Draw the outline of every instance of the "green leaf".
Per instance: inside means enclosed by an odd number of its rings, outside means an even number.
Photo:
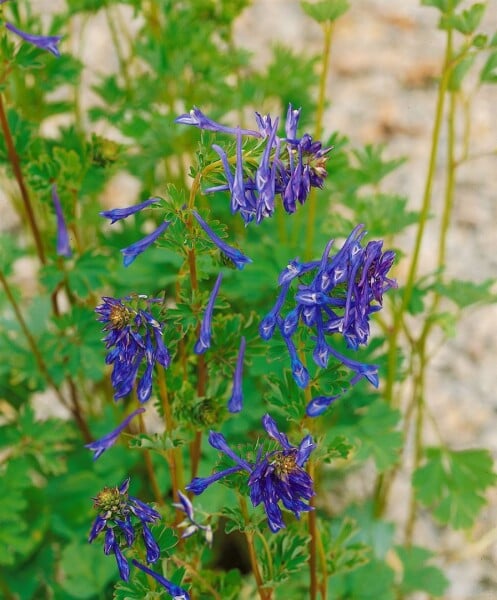
[[[497,478],[493,470],[493,462],[488,450],[449,451],[443,448],[428,448],[426,452],[427,461],[424,465],[416,470],[413,475],[413,484],[416,490],[416,497],[423,505],[433,508],[435,518],[444,524],[448,524],[457,529],[471,527],[485,502],[484,491],[495,482]]]
[[[347,12],[350,6],[347,0],[322,0],[321,2],[313,3],[302,1],[301,5],[305,13],[318,22],[321,23],[328,21],[334,21]]]
[[[409,594],[418,591],[423,591],[427,593],[431,596],[442,596],[449,584],[449,582],[441,570],[434,566],[426,564],[433,557],[433,553],[423,547],[414,546],[407,548],[397,546],[396,551],[403,565],[403,574],[400,588],[403,594]]]
[[[497,302],[497,293],[492,292],[491,289],[495,284],[495,280],[489,279],[480,283],[476,283],[469,281],[455,279],[446,284],[442,283],[436,283],[432,288],[437,292],[453,301],[458,307],[462,309],[475,304],[489,304]]]
[[[430,6],[436,8],[442,12],[447,13],[454,10],[457,6],[462,0],[421,0],[421,4],[425,6]]]
[[[267,584],[271,586],[271,582],[280,583],[287,580],[291,574],[299,571],[304,568],[308,560],[308,537],[298,535],[292,530],[280,532],[278,536],[272,535],[269,544],[271,555],[273,559],[272,570],[272,578],[266,561],[262,561],[265,576],[264,579]]]
[[[359,528],[356,522],[348,516],[341,516],[332,521],[330,531],[330,540],[324,539],[329,573],[335,575],[348,572],[366,563],[370,558],[370,548],[365,544],[358,541]]]
[[[487,83],[497,83],[497,52],[492,52],[489,56],[487,60],[484,65],[480,74],[480,81]]]
[[[405,162],[406,158],[400,158],[389,160],[385,160],[382,155],[385,149],[383,144],[374,145],[369,144],[360,150],[353,150],[352,153],[355,157],[359,166],[353,169],[357,178],[359,185],[371,184],[372,185],[379,183],[384,177],[396,169]]]
[[[486,6],[482,3],[476,3],[466,10],[464,10],[459,14],[450,14],[443,17],[440,22],[440,28],[445,29],[454,29],[465,35],[473,33],[478,26],[484,14]]]
[[[110,581],[118,578],[117,566],[113,555],[104,556],[98,544],[91,546],[85,540],[80,543],[74,542],[64,548],[61,561],[62,577],[61,586],[67,593],[78,599],[86,599],[101,595]]]
[[[470,55],[458,61],[455,67],[451,71],[448,84],[448,88],[452,91],[456,91],[460,90],[462,82],[466,74],[468,73],[474,62],[476,57],[475,55]]]
[[[357,568],[349,573],[341,574],[331,577],[328,590],[329,598],[359,600],[395,600],[396,596],[393,589],[394,581],[394,571],[383,562],[378,560],[371,560],[370,562]]]

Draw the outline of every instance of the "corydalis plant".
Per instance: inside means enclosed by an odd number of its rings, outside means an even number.
[[[115,554],[120,576],[123,580],[128,581],[130,572],[128,562],[122,551],[123,548],[134,546],[137,533],[141,533],[146,551],[146,560],[150,563],[156,562],[160,556],[160,549],[149,528],[149,524],[157,522],[160,518],[160,514],[153,508],[137,498],[128,495],[130,480],[128,477],[119,487],[105,487],[94,499],[94,508],[99,512],[92,526],[88,540],[91,544],[102,532],[104,536],[104,554]]]
[[[233,213],[239,212],[246,224],[254,220],[259,223],[265,218],[273,216],[278,196],[286,212],[290,214],[296,211],[297,203],[304,204],[308,197],[312,187],[321,188],[327,175],[326,160],[331,148],[323,148],[321,142],[313,140],[306,132],[301,138],[297,138],[297,130],[301,109],[295,110],[289,105],[285,125],[285,138],[277,135],[279,122],[278,118],[273,122],[269,114],[265,116],[255,113],[256,121],[259,131],[227,127],[213,121],[207,117],[196,107],[188,114],[182,115],[176,119],[177,123],[191,125],[205,130],[236,135],[236,164],[233,172],[230,161],[224,149],[217,145],[213,145],[213,149],[219,154],[223,166],[226,184],[205,189],[204,193],[229,191],[231,198],[231,209]],[[261,140],[261,144],[252,152],[254,160],[244,162],[242,148],[244,135]],[[258,164],[254,159],[259,156]]]
[[[355,350],[368,342],[370,331],[369,322],[371,314],[381,309],[385,292],[396,285],[396,281],[387,277],[395,257],[394,251],[382,252],[382,241],[370,241],[365,248],[360,243],[366,233],[362,224],[354,229],[338,252],[330,258],[333,240],[326,245],[321,260],[303,263],[297,259],[292,261],[281,273],[278,280],[281,290],[276,302],[272,309],[260,323],[259,332],[263,339],[269,340],[277,327],[288,347],[294,379],[300,387],[305,388],[309,382],[309,374],[300,359],[293,339],[300,325],[310,330],[314,341],[313,360],[320,368],[326,368],[331,355],[356,373],[350,384],[354,384],[364,376],[374,385],[378,385],[377,368],[345,357],[330,345],[329,340],[334,333],[342,336],[350,349]],[[322,413],[330,403],[336,399],[337,395],[328,397],[328,404],[323,395],[308,404],[307,411],[308,416],[316,416]],[[293,298],[294,306],[284,315],[283,308],[295,278],[300,281]]]
[[[111,380],[114,391],[114,399],[123,398],[131,392],[137,379],[141,364],[146,364],[143,373],[139,378],[136,388],[137,395],[140,402],[145,402],[150,398],[152,390],[153,370],[156,363],[165,368],[169,367],[171,359],[170,354],[163,340],[163,325],[158,322],[150,312],[153,306],[158,300],[136,295],[123,298],[102,297],[103,303],[96,307],[95,312],[97,312],[107,334],[104,340],[106,347],[109,351],[106,357],[106,364],[113,364]]]
[[[281,509],[278,504],[280,501],[287,510],[292,511],[298,519],[301,513],[313,509],[308,503],[314,493],[313,482],[308,473],[304,470],[304,466],[315,447],[311,435],[304,436],[298,447],[291,445],[286,435],[278,430],[276,423],[270,415],[266,414],[262,420],[264,428],[269,436],[280,445],[280,449],[263,452],[260,447],[255,463],[250,463],[237,455],[230,447],[222,434],[210,431],[209,442],[212,447],[218,449],[235,462],[236,466],[223,470],[208,477],[193,479],[186,489],[196,494],[200,494],[213,483],[238,471],[245,471],[249,474],[247,482],[250,490],[250,498],[254,507],[263,504],[267,517],[269,528],[275,533],[285,526]]]

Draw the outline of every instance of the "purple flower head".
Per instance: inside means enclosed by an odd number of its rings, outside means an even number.
[[[178,492],[180,502],[171,504],[177,509],[185,513],[186,517],[178,526],[185,529],[180,537],[185,538],[190,537],[198,531],[203,531],[208,545],[212,545],[213,537],[212,529],[210,525],[202,525],[195,519],[193,505],[186,495],[179,491]]]
[[[198,223],[211,240],[218,248],[224,256],[228,259],[235,265],[237,269],[243,269],[245,265],[252,262],[252,260],[243,254],[237,249],[228,245],[218,236],[214,232],[199,214],[196,210],[192,210],[192,213]]]
[[[226,469],[206,478],[195,478],[186,488],[194,493],[199,495],[211,484],[235,472],[243,470],[248,472],[248,482],[250,498],[254,507],[263,504],[271,531],[275,533],[285,526],[279,502],[288,510],[294,513],[298,519],[301,513],[313,509],[308,503],[314,494],[313,483],[304,466],[315,447],[311,436],[305,436],[297,448],[292,445],[285,434],[279,431],[274,420],[267,413],[262,420],[264,428],[271,439],[276,441],[280,448],[264,452],[260,450],[254,463],[247,463],[230,449],[223,435],[211,432],[209,443],[215,448],[220,450],[235,462],[236,466]]]
[[[100,216],[104,217],[110,220],[112,224],[118,221],[126,218],[141,211],[149,206],[158,202],[160,202],[160,198],[154,197],[146,200],[139,204],[124,208],[117,208],[105,211],[99,212]]]
[[[94,452],[93,460],[97,460],[103,453],[115,444],[120,435],[126,428],[133,418],[137,415],[145,412],[145,408],[138,408],[127,416],[122,423],[115,428],[115,429],[98,440],[85,445],[85,447]]]
[[[136,531],[141,531],[146,551],[147,562],[156,562],[160,555],[160,550],[147,524],[160,520],[160,515],[155,509],[133,497],[127,495],[130,481],[128,477],[119,487],[105,487],[94,499],[94,507],[98,513],[90,532],[88,540],[91,544],[103,531],[104,541],[104,553],[108,555],[114,553],[121,578],[127,582],[129,578],[129,563],[121,550],[134,545],[137,539]],[[140,514],[145,514],[147,518],[143,518]]]
[[[192,125],[215,132],[221,132],[236,136],[236,167],[234,177],[230,167],[230,162],[224,150],[217,145],[212,146],[220,156],[226,178],[226,185],[218,185],[204,189],[205,193],[230,191],[232,212],[239,212],[246,224],[254,220],[259,224],[265,218],[273,216],[277,198],[280,197],[285,211],[290,214],[296,211],[297,203],[304,204],[312,187],[321,188],[327,175],[326,166],[327,155],[332,148],[323,148],[321,142],[312,140],[310,134],[304,134],[301,139],[296,135],[301,109],[295,109],[289,104],[285,125],[285,137],[277,136],[279,118],[272,120],[270,115],[263,116],[256,111],[255,118],[260,133],[250,130],[226,127],[209,119],[196,107],[191,113],[177,117],[176,122]],[[251,160],[243,164],[242,136],[262,138],[261,142],[255,150],[250,150]],[[252,158],[260,152],[259,164]]]
[[[165,221],[151,233],[140,240],[125,248],[120,250],[123,255],[123,263],[125,267],[129,266],[137,257],[137,256],[143,252],[157,240],[164,232],[170,224],[170,221]]]
[[[10,23],[5,23],[6,28],[20,37],[25,41],[39,48],[47,51],[51,53],[56,57],[60,57],[60,53],[58,45],[63,36],[45,36],[29,34],[20,30]]]
[[[222,273],[219,273],[209,299],[201,325],[199,338],[194,347],[194,352],[197,354],[202,354],[210,347],[211,341],[212,319],[214,306],[222,280]]]
[[[122,298],[102,297],[103,302],[95,308],[95,312],[99,315],[98,320],[105,324],[103,329],[106,334],[104,340],[107,350],[106,363],[114,365],[111,377],[111,382],[114,389],[114,399],[119,399],[128,395],[136,384],[137,394],[140,402],[145,403],[150,397],[152,392],[153,370],[156,363],[166,368],[170,365],[170,354],[163,341],[163,327],[153,316],[150,311],[155,300],[149,299],[145,296],[131,296]],[[146,366],[139,377],[142,365]]]
[[[228,405],[228,411],[232,413],[241,412],[243,405],[243,391],[242,387],[243,367],[243,363],[246,345],[246,341],[244,335],[241,338],[239,351],[233,381],[233,387],[231,396]]]
[[[272,335],[277,324],[287,346],[294,380],[301,387],[308,387],[309,374],[298,357],[293,337],[298,333],[299,325],[309,329],[311,333],[310,339],[316,341],[312,354],[314,362],[321,368],[326,368],[331,355],[354,373],[350,381],[351,386],[364,377],[373,385],[378,386],[378,370],[376,366],[365,364],[342,355],[334,349],[331,343],[332,335],[341,335],[349,349],[356,351],[360,346],[368,343],[370,332],[370,316],[381,309],[384,293],[397,284],[387,276],[396,255],[391,251],[382,252],[382,241],[369,242],[364,248],[361,243],[365,233],[363,225],[359,225],[352,232],[338,251],[332,256],[333,239],[328,242],[319,261],[301,263],[296,260],[292,261],[280,275],[278,282],[282,287],[275,305],[269,314],[262,321],[259,328],[260,336],[267,341]],[[313,417],[328,406],[326,397],[320,397],[309,404],[308,414]],[[293,295],[293,304],[287,312],[283,312],[283,306],[289,294],[293,280],[302,278],[306,283],[299,283]],[[306,144],[314,144],[307,139]]]
[[[169,593],[173,600],[190,600],[190,597],[187,591],[168,580],[163,577],[137,561],[138,560],[133,559],[132,562],[135,566],[152,577],[165,588],[165,590]]]
[[[60,199],[57,193],[57,188],[55,184],[52,187],[52,199],[56,213],[57,227],[57,243],[56,247],[57,255],[69,258],[73,255],[72,254],[69,242],[69,236],[60,201]]]

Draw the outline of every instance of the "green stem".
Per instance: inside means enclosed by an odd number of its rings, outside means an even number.
[[[130,96],[132,87],[131,79],[128,70],[128,65],[123,53],[119,39],[119,35],[115,25],[113,16],[110,12],[110,7],[105,5],[105,13],[114,48],[115,48],[120,70],[123,76],[126,90],[128,97]]]
[[[148,479],[151,485],[155,500],[159,505],[165,505],[164,500],[156,477],[151,455],[150,451],[148,449],[144,449],[144,456],[145,466],[147,473]],[[139,424],[141,433],[145,433],[146,429],[143,414],[139,414]]]
[[[326,98],[326,85],[330,59],[334,23],[330,21],[323,25],[324,38],[323,51],[323,59],[319,85],[318,99],[317,103],[315,133],[314,138],[319,139],[323,129],[322,125]],[[306,237],[306,259],[309,261],[312,257],[317,208],[316,190],[314,188],[311,192],[307,201],[308,207],[308,215]]]
[[[13,170],[14,175],[19,187],[29,226],[33,236],[37,253],[40,261],[43,265],[46,264],[46,259],[41,234],[37,224],[34,211],[21,168],[19,156],[16,151],[4,107],[3,97],[0,93],[0,125],[3,132],[8,156]]]

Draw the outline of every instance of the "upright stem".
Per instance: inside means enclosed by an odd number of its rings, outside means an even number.
[[[318,591],[317,568],[317,527],[316,514],[315,510],[308,511],[308,523],[310,536],[309,549],[309,559],[310,585],[310,600],[316,600]],[[315,470],[313,461],[309,459],[308,468],[309,474],[313,479]],[[314,508],[314,496],[310,501],[310,505]]]
[[[318,99],[316,113],[316,122],[314,138],[317,139],[321,136],[325,102],[326,98],[326,84],[331,53],[332,38],[334,23],[330,21],[323,25],[324,38],[323,51],[323,59],[319,85]],[[309,261],[312,257],[316,217],[317,203],[315,190],[314,188],[311,192],[307,201],[308,207],[308,213],[306,243],[306,257]]]
[[[152,460],[150,451],[146,448],[144,451],[144,460],[148,478],[151,485],[155,500],[159,505],[164,505],[164,501],[155,473]],[[138,414],[139,418],[140,432],[143,433],[146,431],[143,414]]]
[[[264,587],[263,581],[259,567],[256,554],[254,542],[254,534],[246,528],[244,533],[246,538],[250,561],[259,594],[261,600],[271,600],[272,596],[272,590]],[[249,525],[250,521],[248,510],[245,498],[240,497],[239,500],[241,511],[246,525]]]
[[[18,184],[27,218],[34,240],[37,253],[41,263],[45,265],[46,259],[41,234],[37,224],[33,208],[27,188],[25,183],[20,164],[20,160],[15,148],[12,136],[5,111],[2,94],[0,94],[0,125],[3,132],[8,156],[14,173],[15,178]]]

